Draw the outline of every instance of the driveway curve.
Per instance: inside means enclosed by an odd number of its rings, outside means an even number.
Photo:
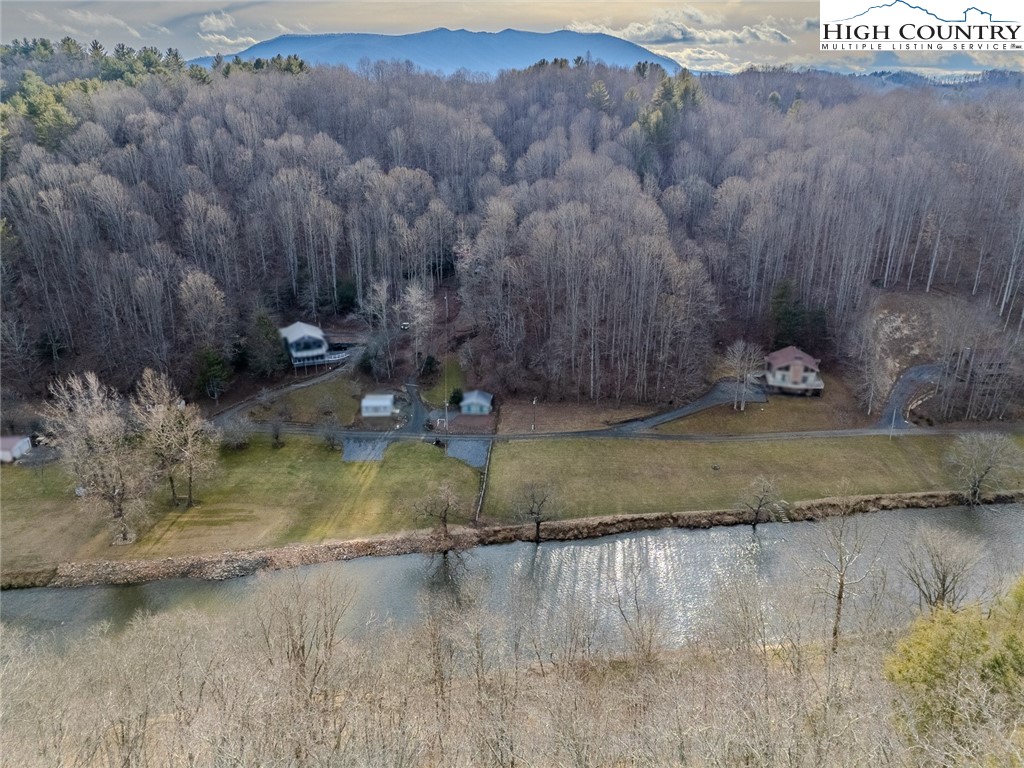
[[[878,428],[906,430],[914,427],[906,418],[913,399],[928,387],[933,387],[938,383],[942,369],[939,364],[932,363],[914,366],[906,370],[896,382],[875,426]]]
[[[621,424],[603,431],[612,434],[629,434],[649,430],[666,423],[718,406],[735,402],[739,385],[734,381],[717,381],[708,392],[685,406],[669,411]],[[750,382],[747,386],[746,403],[765,403],[767,399],[761,386]]]

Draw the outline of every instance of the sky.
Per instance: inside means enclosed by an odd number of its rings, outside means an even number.
[[[321,2],[277,0],[225,3],[184,0],[120,0],[93,2],[57,0],[5,1],[0,4],[0,39],[71,36],[86,43],[96,38],[110,49],[119,41],[134,46],[176,47],[186,58],[239,51],[255,43],[288,33],[362,32],[400,34],[442,27],[496,32],[506,28],[543,32],[568,29],[584,32],[603,32],[627,39],[698,71],[738,72],[750,65],[788,65],[857,72],[901,68],[933,75],[992,68],[1024,69],[1024,53],[926,53],[916,52],[824,53],[818,50],[818,0],[724,0],[690,3],[637,0],[630,2],[537,0],[336,0]],[[963,4],[963,0],[930,0],[930,5]],[[849,0],[852,5],[867,5],[861,0]]]

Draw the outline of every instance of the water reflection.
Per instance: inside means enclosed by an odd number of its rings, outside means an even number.
[[[376,632],[382,623],[399,626],[419,621],[431,605],[448,604],[465,612],[479,609],[518,622],[528,622],[571,644],[574,633],[599,643],[601,632],[619,631],[624,598],[634,595],[652,610],[660,610],[669,643],[679,645],[709,628],[715,616],[734,609],[738,602],[758,598],[762,610],[786,593],[799,591],[823,600],[825,583],[826,523],[791,523],[714,529],[641,532],[582,542],[519,543],[437,555],[414,555],[325,564],[298,569],[300,574],[330,573],[356,594],[346,620],[352,633]],[[130,587],[91,587],[72,590],[35,589],[6,592],[0,597],[0,614],[5,623],[36,631],[79,633],[103,620],[118,628],[140,613],[158,613],[182,606],[213,613],[248,600],[266,586],[292,575],[281,572],[224,582],[170,581]],[[972,597],[987,597],[1024,566],[1024,527],[1017,524],[1024,507],[1012,505],[997,508],[894,511],[854,517],[850,523],[861,532],[865,568],[869,563],[871,580],[882,581],[909,603],[914,595],[899,574],[899,559],[923,528],[948,532],[978,548],[982,556],[973,576]],[[810,604],[801,607],[806,612],[817,608]]]

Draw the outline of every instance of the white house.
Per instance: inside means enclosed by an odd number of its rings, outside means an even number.
[[[465,393],[460,404],[460,409],[462,414],[470,414],[475,415],[488,414],[492,413],[493,399],[492,395],[481,390],[472,390]]]
[[[278,331],[283,340],[293,366],[300,366],[320,364],[327,362],[328,343],[322,329],[299,321]]]
[[[809,395],[821,395],[824,385],[819,372],[819,361],[795,346],[789,346],[765,356],[766,368],[764,375],[765,384],[770,392],[784,392]]]
[[[31,438],[24,436],[0,436],[0,462],[5,463],[12,463],[31,450]]]
[[[393,413],[395,409],[395,398],[394,394],[370,394],[363,397],[361,404],[361,413],[362,417],[390,417]]]

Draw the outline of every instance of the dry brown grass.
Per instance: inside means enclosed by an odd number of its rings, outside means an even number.
[[[579,431],[606,428],[620,422],[649,415],[651,411],[650,406],[624,405],[620,407],[563,402],[538,402],[536,409],[536,433]],[[502,400],[497,430],[498,434],[523,434],[531,432],[534,417],[532,400]]]

